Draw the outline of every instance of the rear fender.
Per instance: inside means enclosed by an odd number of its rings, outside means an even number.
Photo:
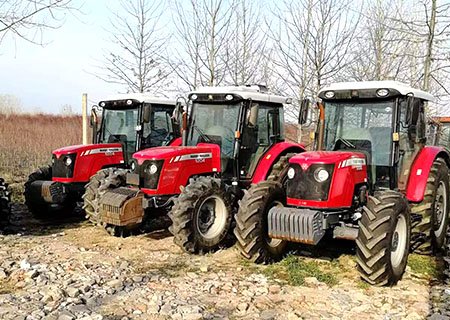
[[[278,161],[280,157],[289,153],[300,153],[305,151],[305,147],[301,144],[286,142],[281,142],[272,146],[261,158],[253,175],[252,180],[252,185],[260,182],[266,180],[274,164]]]
[[[416,157],[411,167],[407,185],[406,190],[406,195],[407,199],[411,202],[419,202],[423,200],[427,182],[431,167],[436,158],[443,158],[446,162],[448,166],[450,162],[450,153],[446,148],[434,146],[425,146],[419,153]]]

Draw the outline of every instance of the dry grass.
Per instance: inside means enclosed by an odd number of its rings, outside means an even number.
[[[67,116],[36,114],[37,115],[25,114],[14,114],[10,115],[0,114],[0,176],[5,178],[11,185],[14,200],[20,200],[22,196],[23,184],[29,174],[37,168],[50,163],[52,150],[61,147],[81,143],[81,129],[82,123],[81,116]]]

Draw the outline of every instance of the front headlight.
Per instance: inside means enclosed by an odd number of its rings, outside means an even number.
[[[326,181],[329,177],[329,175],[328,171],[322,168],[317,168],[314,173],[314,177],[317,182],[322,182]]]
[[[289,179],[293,179],[295,175],[295,169],[291,167],[291,169],[290,167],[287,173],[287,175]]]
[[[137,165],[136,166],[136,161],[132,160],[130,164],[130,168],[132,172],[135,172]]]
[[[65,165],[69,167],[72,163],[72,159],[70,157],[66,157],[64,161]]]
[[[158,167],[154,164],[152,164],[149,169],[149,173],[151,174],[155,174],[158,170]]]

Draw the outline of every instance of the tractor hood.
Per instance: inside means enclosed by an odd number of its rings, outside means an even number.
[[[95,150],[95,153],[104,153],[109,151],[112,152],[122,152],[122,147],[120,143],[112,143],[108,144],[98,144],[78,145],[68,146],[57,149],[52,152],[58,159],[61,155],[77,153],[81,153],[89,151],[88,153],[92,153],[93,150]]]
[[[133,158],[137,160],[138,164],[142,164],[146,160],[161,160],[166,159],[172,162],[176,162],[180,160],[196,159],[204,156],[210,158],[212,157],[220,159],[220,148],[217,144],[212,144],[202,143],[196,146],[170,146],[156,147],[140,151],[133,154]]]
[[[360,152],[342,151],[310,151],[308,152],[301,153],[291,158],[289,162],[292,163],[311,165],[312,164],[332,164],[340,162],[348,159],[355,158],[367,158],[364,154]]]

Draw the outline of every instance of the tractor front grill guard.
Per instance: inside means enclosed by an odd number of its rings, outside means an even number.
[[[290,198],[306,200],[311,200],[324,201],[328,200],[329,191],[334,169],[334,164],[312,164],[304,171],[299,164],[293,164],[289,165],[295,170],[295,176],[287,181],[287,196]],[[328,172],[328,178],[322,182],[317,181],[315,175],[317,176],[317,171],[323,169]]]
[[[76,154],[68,154],[66,155],[60,155],[59,158],[54,155],[53,154],[52,161],[52,175],[53,177],[62,178],[72,178],[73,176],[76,158]],[[70,165],[66,165],[66,161],[70,161]]]

